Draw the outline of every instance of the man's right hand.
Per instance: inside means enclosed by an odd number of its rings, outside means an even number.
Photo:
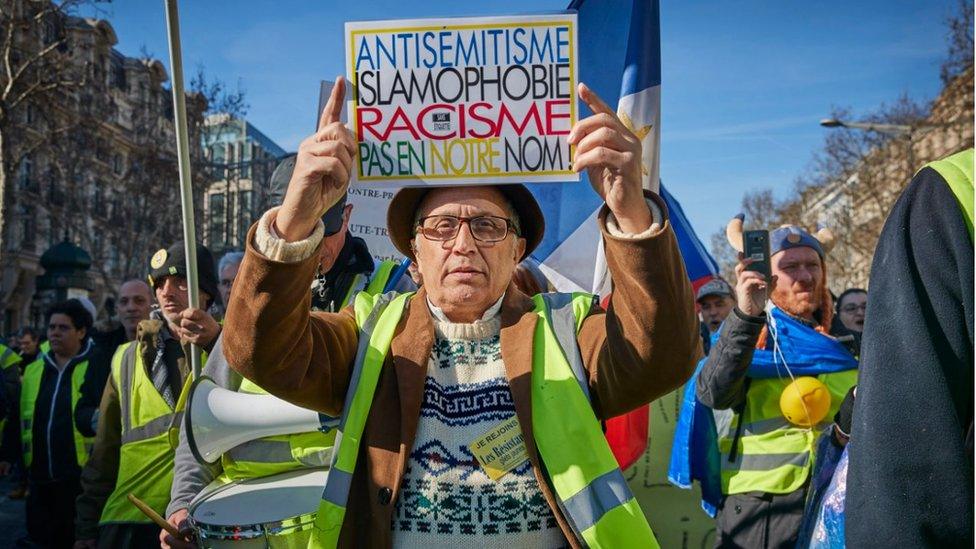
[[[182,534],[182,538],[175,538],[165,530],[161,530],[159,538],[162,549],[196,549],[197,546],[193,538],[193,532],[189,525],[188,518],[188,510],[184,508],[176,511],[167,518],[167,522],[177,528]]]
[[[0,461],[0,476],[6,476],[10,474],[12,467],[12,463],[4,461]]]
[[[308,238],[322,215],[346,193],[357,148],[353,133],[339,121],[345,95],[345,79],[338,77],[320,119],[317,132],[303,141],[299,147],[294,171],[281,207],[274,222],[277,233],[289,243]]]
[[[743,254],[739,252],[739,261],[735,267],[735,271],[737,279],[736,292],[737,307],[744,313],[751,316],[759,316],[764,310],[768,297],[776,283],[776,276],[773,276],[772,280],[768,285],[764,275],[756,271],[747,270],[747,267],[756,260],[749,258],[745,258]]]

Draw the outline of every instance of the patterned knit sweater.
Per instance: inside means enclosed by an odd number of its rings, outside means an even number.
[[[528,459],[496,481],[488,477],[471,452],[469,445],[497,425],[516,414],[500,351],[500,320],[497,313],[500,302],[485,315],[487,319],[468,324],[451,323],[434,307],[436,338],[428,363],[424,395],[416,438],[408,462],[391,527],[394,547],[427,549],[469,547],[509,549],[563,547],[567,544],[548,505],[541,492]]]

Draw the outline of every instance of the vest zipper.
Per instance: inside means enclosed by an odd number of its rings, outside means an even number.
[[[53,465],[52,445],[51,432],[53,425],[54,414],[56,402],[60,389],[60,384],[64,373],[67,369],[68,365],[67,364],[63,370],[59,370],[51,402],[49,413],[49,419],[47,427],[47,443],[48,459],[49,477],[54,480]]]

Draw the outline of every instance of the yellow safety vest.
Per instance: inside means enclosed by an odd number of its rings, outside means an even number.
[[[0,373],[6,374],[7,369],[20,363],[22,357],[8,347],[0,343]],[[0,420],[0,432],[2,432],[6,424],[6,418]],[[6,380],[0,379],[0,390],[5,390],[3,383]]]
[[[303,468],[328,466],[335,437],[335,429],[326,433],[319,431],[289,435],[272,436],[245,442],[222,454],[221,459],[224,481],[251,478],[257,478]],[[268,394],[265,390],[249,380],[245,379],[238,391],[243,393],[260,394]]]
[[[152,523],[149,519],[126,499],[129,492],[135,495],[163,516],[170,499],[170,489],[173,483],[174,453],[169,440],[169,430],[178,427],[183,414],[174,411],[157,390],[146,371],[138,343],[128,342],[119,347],[113,357],[111,375],[119,396],[121,428],[121,441],[118,472],[114,491],[109,497],[101,514],[100,525],[112,523]]]
[[[593,297],[587,294],[543,294],[535,297],[535,312],[540,317],[534,336],[532,387],[532,421],[535,440],[550,485],[563,514],[581,545],[591,547],[658,547],[657,543],[642,511],[631,493],[605,438],[601,426],[590,405],[586,377],[575,336],[592,305]],[[358,295],[355,302],[356,320],[360,330],[359,350],[345,401],[328,479],[316,518],[309,548],[336,548],[343,522],[353,473],[360,452],[360,444],[380,373],[398,324],[412,292],[394,297],[390,294],[380,296]]]
[[[824,425],[811,429],[795,426],[784,417],[779,404],[782,392],[792,380],[787,379],[750,379],[743,412],[732,414],[732,420],[719,432],[719,448],[721,456],[721,474],[722,492],[727,495],[755,491],[777,494],[790,493],[802,487],[808,478],[814,462],[814,451],[816,439]],[[827,387],[831,397],[831,405],[826,418],[833,418],[849,389],[857,383],[857,369],[816,376]],[[740,433],[734,452],[733,447],[736,432]]]
[[[21,438],[25,465],[29,468],[31,464],[33,455],[32,433],[35,408],[43,376],[46,353],[42,353],[39,358],[26,367],[22,382],[20,404],[21,426]],[[74,365],[70,376],[71,388],[71,410],[73,414],[81,395],[81,387],[84,381],[88,363],[87,359]],[[88,460],[93,442],[93,437],[84,437],[71,420],[77,463],[81,468]],[[64,370],[58,373],[57,383],[60,384]]]
[[[328,466],[329,461],[335,438],[335,429],[328,432],[314,432],[266,437],[241,444],[230,450],[221,456],[224,481],[249,478],[257,478],[303,468]],[[394,261],[386,260],[379,264],[363,291],[368,295],[377,295],[382,293],[397,265]],[[359,291],[365,280],[364,275],[356,275],[341,306],[345,308]],[[268,394],[265,390],[246,378],[237,391],[254,394]]]
[[[940,160],[925,165],[936,170],[946,181],[957,200],[962,211],[971,240],[974,234],[974,186],[973,179],[974,149],[970,148]]]
[[[14,351],[8,347],[0,343],[0,370],[4,370],[17,364],[21,361],[21,357]]]

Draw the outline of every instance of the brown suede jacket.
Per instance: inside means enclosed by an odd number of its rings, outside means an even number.
[[[612,235],[606,227],[609,210],[605,205],[598,216],[614,288],[607,311],[595,307],[577,336],[587,372],[596,416],[605,419],[630,411],[677,388],[689,378],[701,353],[694,297],[662,199],[652,196],[664,216],[661,230],[630,238]],[[310,312],[308,287],[316,272],[318,252],[303,261],[288,263],[271,261],[253,246],[256,228],[252,228],[224,326],[224,350],[231,367],[273,394],[304,407],[335,416],[341,413],[357,348],[358,332],[351,307],[337,313]],[[391,518],[407,461],[417,431],[428,362],[434,340],[434,327],[423,287],[405,309],[383,367],[365,428],[362,450],[355,470],[340,540],[341,547],[389,547],[391,543]],[[534,333],[538,315],[532,313],[533,302],[512,284],[506,290],[501,309],[501,352],[528,453],[541,490],[571,545],[578,547],[543,474],[532,434],[530,382]]]

